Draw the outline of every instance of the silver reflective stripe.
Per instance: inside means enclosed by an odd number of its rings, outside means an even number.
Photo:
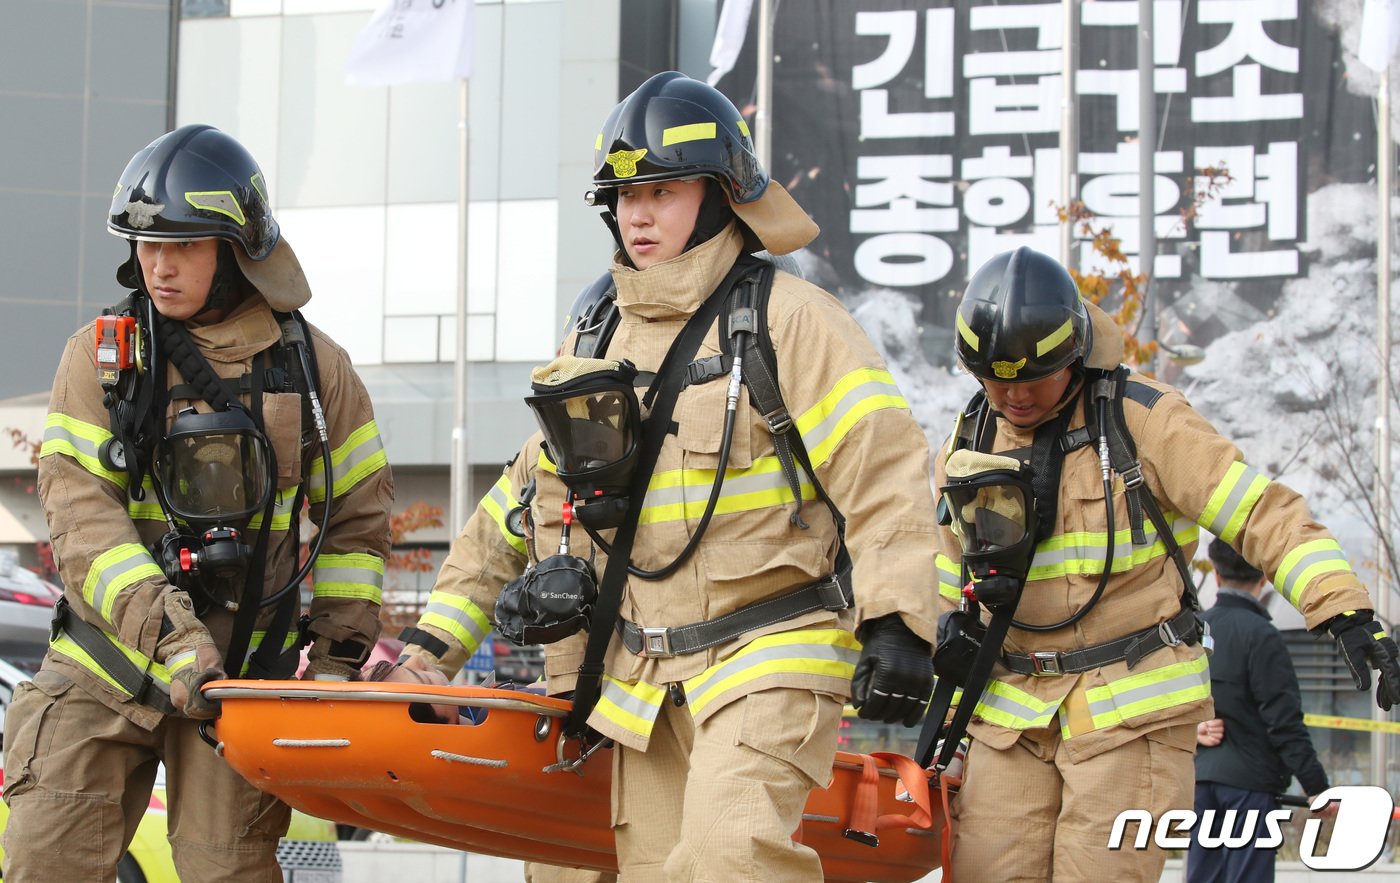
[[[842,421],[851,410],[866,400],[878,396],[903,397],[894,381],[868,380],[846,391],[830,413],[822,420],[801,433],[804,445],[810,451],[820,448],[837,430]]]
[[[831,662],[854,666],[859,656],[859,650],[827,643],[804,642],[781,644],[750,650],[730,660],[721,662],[696,679],[685,682],[687,694],[693,698],[703,697],[707,692],[748,669],[777,660],[808,660],[816,663]],[[828,672],[817,671],[812,674],[824,675]],[[732,685],[722,684],[725,689]]]
[[[1269,480],[1257,470],[1241,462],[1236,462],[1228,472],[1225,481],[1233,481],[1225,498],[1218,506],[1209,523],[1202,525],[1213,534],[1228,542],[1232,541]]]
[[[600,694],[617,708],[639,719],[650,722],[655,720],[661,705],[660,697],[664,697],[664,692],[658,690],[658,701],[653,703],[638,695],[627,691],[620,682],[606,677]]]

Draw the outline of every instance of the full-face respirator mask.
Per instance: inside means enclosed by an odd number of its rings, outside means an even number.
[[[995,612],[1013,613],[1025,583],[1036,542],[1034,497],[1025,466],[1014,458],[961,449],[950,455],[946,465],[948,483],[940,489],[943,495],[942,505],[951,530],[961,543],[963,564],[972,578],[971,599],[965,599],[963,609],[945,614],[940,620],[938,648],[933,659],[938,676],[951,678],[963,685],[987,630],[966,600],[974,600]]]
[[[626,515],[641,431],[640,410],[633,384],[638,373],[631,362],[563,356],[532,373],[532,395],[526,398],[543,433],[546,451],[571,498],[563,502],[563,525],[558,553],[545,558],[505,586],[496,604],[495,619],[500,634],[518,644],[548,644],[586,629],[598,593],[597,577],[591,562],[569,553],[569,532],[575,519],[593,531],[616,528]]]
[[[200,615],[216,604],[235,610],[234,592],[242,586],[252,552],[243,539],[243,531],[251,517],[266,507],[274,488],[275,465],[270,446],[246,410],[239,408],[202,413],[190,408],[179,412],[155,450],[154,483],[172,527],[152,551],[170,583],[189,593]]]

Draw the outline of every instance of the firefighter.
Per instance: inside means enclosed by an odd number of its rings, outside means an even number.
[[[223,676],[293,677],[305,641],[311,641],[306,678],[347,679],[359,669],[376,641],[393,485],[367,394],[345,351],[295,313],[311,296],[300,266],[271,213],[265,180],[252,156],[234,139],[210,126],[189,125],[163,135],[134,156],[120,177],[107,222],[109,231],[130,241],[130,257],[116,273],[131,297],[70,337],[56,375],[39,463],[39,493],[65,589],[55,617],[52,643],[34,680],[19,687],[6,722],[4,880],[110,881],[145,810],[160,763],[165,764],[172,859],[182,880],[281,882],[275,849],[291,818],[289,807],[240,778],[201,736],[200,726],[218,712],[199,687]],[[306,565],[299,565],[299,522],[304,501],[319,532]],[[315,593],[307,616],[301,616],[300,581],[314,566]]]
[[[788,447],[783,421],[766,422],[742,397],[728,442],[724,428],[729,373],[717,322],[704,324],[704,341],[690,365],[643,502],[621,608],[606,655],[602,695],[586,722],[614,743],[612,821],[623,880],[822,879],[817,854],[793,840],[809,791],[829,784],[843,704],[849,696],[867,717],[912,725],[932,691],[930,645],[935,629],[933,504],[924,436],[871,342],[837,299],[794,276],[776,272],[765,317],[783,400],[812,469],[797,463],[789,481],[776,446]],[[632,383],[641,399],[690,316],[730,288],[724,281],[757,251],[790,254],[817,236],[816,225],[758,163],[745,122],[728,98],[702,83],[670,71],[650,78],[611,112],[596,140],[593,199],[618,242],[609,275],[619,316],[605,345],[589,341],[589,355],[614,361],[612,401],[622,401]],[[536,436],[527,442],[456,538],[407,650],[411,663],[454,673],[490,631],[501,588],[551,556],[564,534],[562,505],[574,492],[561,478],[576,454]],[[582,691],[582,635],[552,645],[546,661],[550,693]],[[610,561],[598,538],[616,541],[622,530],[590,535],[574,524],[571,551],[606,576]],[[838,511],[844,518],[854,589],[854,606],[840,596]],[[574,329],[563,344],[564,363],[578,366],[584,336],[596,337],[603,320]],[[580,501],[576,518],[610,510],[601,492]],[[757,603],[804,603],[798,612],[764,618]],[[547,398],[557,370],[536,371],[538,399]],[[724,476],[712,520],[701,515],[720,473]],[[701,646],[678,649],[682,637],[702,634]],[[539,866],[531,866],[532,880],[558,879]]]
[[[1394,642],[1372,615],[1373,603],[1333,537],[1313,519],[1300,495],[1245,463],[1241,450],[1214,430],[1174,388],[1121,367],[1122,333],[1098,307],[1083,300],[1071,275],[1050,258],[1025,248],[994,257],[971,278],[956,315],[956,353],[983,387],[935,464],[941,487],[957,451],[967,449],[1033,463],[1036,545],[1010,631],[968,730],[972,740],[952,814],[957,821],[952,865],[959,880],[1159,880],[1166,856],[1160,848],[1110,850],[1103,848],[1116,816],[1126,808],[1161,813],[1193,806],[1195,723],[1213,716],[1207,655],[1211,639],[1196,616],[1195,590],[1187,566],[1203,527],[1264,568],[1281,594],[1304,614],[1309,628],[1334,637],[1361,690],[1369,686],[1371,667],[1380,671],[1377,701],[1385,709],[1400,699],[1400,674]],[[940,591],[946,607],[965,607],[957,538],[947,529],[941,538]]]

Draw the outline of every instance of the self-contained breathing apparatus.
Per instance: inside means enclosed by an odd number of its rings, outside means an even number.
[[[318,444],[325,475],[333,475],[328,434],[315,383],[318,375],[304,320],[298,312],[276,314],[282,328],[282,342],[254,358],[253,370],[239,379],[224,380],[217,375],[180,322],[160,316],[144,293],[134,292],[125,302],[105,312],[97,324],[97,370],[113,434],[97,453],[104,468],[126,473],[132,500],[144,500],[148,480],[169,530],[149,548],[169,583],[189,594],[200,617],[216,606],[235,614],[235,629],[225,659],[245,656],[258,611],[277,605],[279,613],[267,631],[262,647],[249,661],[249,674],[290,674],[306,638],[304,620],[293,648],[283,651],[296,605],[294,592],[313,566],[325,534],[335,496],[328,479],[322,520],[309,555],[285,587],[261,597],[267,545],[274,507],[277,466],[273,449],[259,426],[264,391],[296,391],[303,399],[304,444]],[[213,409],[206,412],[186,406],[164,427],[167,404],[174,398],[202,400]],[[164,378],[172,363],[187,383],[168,390]],[[303,475],[291,511],[298,512],[305,496],[308,476]],[[261,523],[250,533],[249,524],[261,513]],[[239,400],[244,391],[251,397],[250,407]]]
[[[530,403],[544,434],[546,452],[570,493],[565,508],[609,559],[595,596],[591,563],[575,556],[545,558],[504,589],[494,616],[504,636],[523,635],[526,624],[561,638],[578,631],[577,622],[590,633],[567,731],[578,736],[596,699],[609,633],[616,628],[628,650],[642,656],[661,657],[696,652],[721,643],[774,618],[789,618],[818,609],[841,610],[850,606],[849,558],[842,539],[837,556],[837,576],[754,606],[739,609],[723,618],[675,628],[645,630],[618,617],[625,576],[651,580],[664,578],[684,564],[697,548],[718,506],[736,422],[741,384],[748,388],[750,403],[766,419],[795,502],[790,521],[804,530],[800,466],[832,513],[842,538],[845,523],[820,484],[778,390],[776,360],[767,332],[767,303],[774,270],[770,263],[757,259],[741,259],[677,336],[641,401],[625,390],[637,381],[633,365],[600,358],[619,318],[608,285],[595,284],[588,302],[574,310],[576,351],[537,371]],[[728,377],[724,424],[715,477],[700,520],[685,546],[670,563],[656,570],[643,570],[629,561],[641,505],[678,396],[683,387]],[[695,360],[695,352],[716,318],[720,321],[721,356]],[[579,576],[586,587],[562,592],[555,580],[566,574]],[[539,612],[562,601],[569,605],[542,622]],[[560,552],[568,546],[568,515]],[[605,529],[616,529],[610,542],[600,534]],[[562,597],[541,598],[545,590]]]
[[[958,537],[963,554],[963,606],[942,616],[934,664],[939,680],[919,739],[916,758],[941,770],[947,767],[997,662],[1012,672],[1037,676],[1056,676],[1091,670],[1121,660],[1131,669],[1150,652],[1179,643],[1211,645],[1208,628],[1196,615],[1200,608],[1186,559],[1168,523],[1146,485],[1122,408],[1125,396],[1150,409],[1161,393],[1127,378],[1130,370],[1122,366],[1112,371],[1081,369],[1085,427],[1066,431],[1075,406],[1067,402],[1056,417],[1037,428],[1031,449],[999,456],[982,453],[991,443],[996,424],[984,392],[978,391],[958,419],[946,468],[948,483],[940,489],[939,518]],[[1113,571],[1115,524],[1112,478],[1115,473],[1123,477],[1133,545],[1147,545],[1144,516],[1151,521],[1183,581],[1180,613],[1160,625],[1098,645],[1065,652],[1008,653],[1001,650],[1011,627],[1038,632],[1060,631],[1082,620],[1100,601]],[[1078,610],[1057,623],[1030,623],[1014,618],[1037,542],[1055,534],[1062,463],[1068,454],[1088,445],[1096,448],[1103,486],[1107,540],[1102,570],[1093,594]],[[954,719],[944,724],[956,687],[964,691]],[[978,606],[988,607],[990,622],[982,623]],[[932,754],[940,741],[942,748],[936,760]]]

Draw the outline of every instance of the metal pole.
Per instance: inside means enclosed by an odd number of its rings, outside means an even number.
[[[1144,278],[1142,294],[1142,318],[1137,336],[1144,344],[1156,340],[1157,310],[1152,283],[1156,246],[1154,205],[1155,179],[1154,156],[1156,140],[1156,103],[1154,86],[1153,41],[1153,0],[1138,0],[1139,27],[1138,58],[1140,128],[1139,133],[1140,230],[1139,267]]]
[[[1079,7],[1078,0],[1062,0],[1063,25],[1062,76],[1062,101],[1059,144],[1060,160],[1060,197],[1066,212],[1071,209],[1076,196],[1075,190],[1078,152],[1078,121],[1076,94],[1076,78],[1078,57]],[[1067,267],[1075,267],[1074,234],[1075,223],[1072,218],[1060,228],[1060,262]]]
[[[468,306],[467,283],[468,204],[470,170],[469,161],[469,81],[464,79],[459,82],[458,120],[459,130],[459,184],[457,193],[458,225],[456,347],[454,371],[455,394],[451,457],[449,531],[454,535],[464,525],[472,507],[470,480],[471,470],[468,439],[469,365],[467,357],[467,318]]]
[[[1378,226],[1377,242],[1378,366],[1376,433],[1376,474],[1375,503],[1377,511],[1377,533],[1375,550],[1377,615],[1389,626],[1394,575],[1390,572],[1391,488],[1389,412],[1390,408],[1390,330],[1389,303],[1392,280],[1391,263],[1394,229],[1391,204],[1394,149],[1391,134],[1389,62],[1379,75],[1377,106],[1377,152]],[[1388,765],[1389,735],[1380,731],[1372,733],[1372,783],[1389,789]],[[1388,720],[1389,714],[1373,704],[1373,719]]]
[[[760,0],[758,14],[757,69],[755,87],[755,145],[760,163],[771,175],[771,125],[773,36],[772,0]]]

